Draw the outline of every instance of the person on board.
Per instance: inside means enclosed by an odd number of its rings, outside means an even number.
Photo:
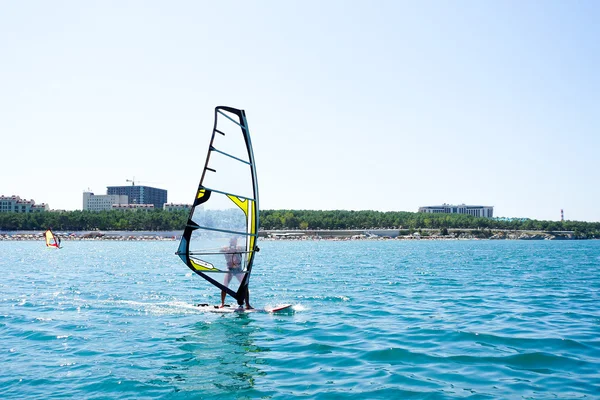
[[[52,230],[52,227],[50,227],[43,233],[44,238],[47,238],[48,234],[50,234],[55,241],[55,243],[50,243],[47,239],[46,242],[47,247],[55,247],[60,248],[61,241],[60,237],[54,234]]]
[[[242,255],[245,250],[245,248],[241,246],[237,246],[237,237],[232,237],[229,242],[229,246],[225,246],[221,250],[225,257],[228,271],[225,275],[223,284],[228,287],[233,275],[241,283],[244,276],[242,269]],[[249,302],[249,291],[247,287],[244,299],[245,299],[246,309],[253,309]],[[225,306],[226,290],[221,290],[221,308]]]

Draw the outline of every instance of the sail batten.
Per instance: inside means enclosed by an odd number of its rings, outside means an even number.
[[[213,147],[211,150],[219,153],[232,158],[245,164],[250,165],[250,162],[245,161],[232,155],[222,151]]]
[[[228,193],[214,189],[210,188],[204,187],[204,189],[213,192],[223,194],[228,196],[232,196],[245,200],[254,200],[254,199],[237,194],[232,193]]]
[[[207,281],[235,298],[241,305],[247,291],[251,272],[257,250],[259,213],[257,177],[253,152],[245,111],[222,106],[215,108],[215,120],[203,168],[200,172],[200,180],[179,247],[176,253],[189,268]]]
[[[231,253],[223,252],[190,252],[186,254],[189,254],[190,256],[205,255],[215,255],[220,254],[218,255],[227,254],[248,254],[251,252],[241,251],[239,252],[229,252]],[[178,254],[181,254],[177,252],[176,254],[180,255]]]
[[[203,226],[195,226],[195,229],[201,229],[216,232],[226,233],[238,235],[249,236],[258,236],[255,234],[250,234],[246,232],[242,231],[234,231],[223,229],[214,228]]]
[[[246,129],[245,125],[243,125],[237,122],[230,117],[226,114],[224,113],[219,110],[217,110],[218,113],[222,115],[226,118],[233,122],[235,124],[239,126],[244,130]]]

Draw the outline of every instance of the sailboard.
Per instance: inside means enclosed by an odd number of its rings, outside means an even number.
[[[194,197],[187,222],[176,254],[195,273],[237,300],[238,305],[242,305],[247,292],[257,248],[259,217],[259,201],[256,168],[251,140],[245,111],[229,107],[221,106],[215,108],[215,119],[207,155],[203,165],[199,184]]]
[[[50,228],[44,232],[44,237],[46,242],[46,246],[49,248],[61,248],[60,246],[61,242],[61,239],[52,232]]]
[[[242,307],[229,306],[221,307],[213,305],[205,304],[197,304],[198,309],[202,311],[217,313],[289,313],[294,311],[291,304],[284,304],[273,307],[246,309]]]

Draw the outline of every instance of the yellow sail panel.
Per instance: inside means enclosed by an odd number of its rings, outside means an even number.
[[[249,244],[248,249],[250,253],[250,259],[253,258],[256,247],[257,232],[256,231],[257,227],[256,202],[252,201],[248,203],[250,203],[250,211],[248,214],[248,226],[250,235],[249,238]]]
[[[248,200],[246,199],[242,199],[236,196],[232,195],[227,195],[227,197],[231,199],[247,216],[248,214]]]
[[[46,245],[47,247],[51,247],[58,248],[60,245],[60,240],[49,228],[44,234],[45,242],[46,240]]]
[[[207,262],[200,260],[196,260],[190,259],[190,262],[196,271],[213,271],[211,272],[219,271],[213,265]]]
[[[246,217],[248,234],[246,247],[248,255],[246,262],[251,263],[253,255],[255,250],[256,236],[256,230],[257,226],[256,221],[256,202],[248,199],[242,199],[236,196],[230,195],[226,196],[237,205],[244,213]]]

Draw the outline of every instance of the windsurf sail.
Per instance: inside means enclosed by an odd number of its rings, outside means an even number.
[[[44,235],[47,247],[56,248],[60,248],[60,244],[61,242],[60,238],[53,233],[50,229],[49,229],[45,231]]]
[[[258,188],[255,161],[245,112],[231,107],[220,106],[215,108],[215,121],[205,162],[201,170],[201,176],[182,238],[176,253],[191,270],[218,288],[225,291],[241,305],[246,294],[257,247],[259,216]]]

